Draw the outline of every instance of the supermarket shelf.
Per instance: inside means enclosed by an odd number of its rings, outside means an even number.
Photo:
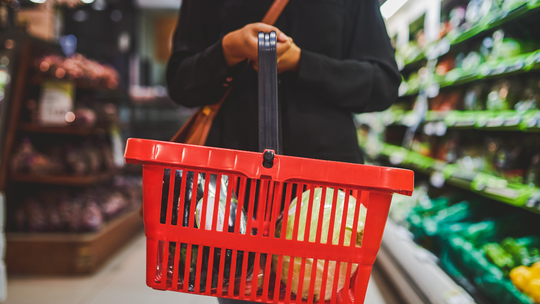
[[[101,84],[92,84],[85,81],[75,79],[67,78],[55,78],[51,76],[45,76],[37,74],[31,78],[31,84],[37,86],[41,85],[45,81],[68,81],[73,83],[77,89],[84,90],[101,91],[114,92],[120,90],[117,88],[110,88],[105,85]]]
[[[428,111],[423,123],[441,123],[448,128],[457,129],[473,129],[491,131],[509,131],[532,132],[540,132],[540,111],[536,110],[531,110],[524,113],[519,113],[516,111],[450,111],[446,112]],[[392,121],[386,121],[388,125],[409,126],[410,119],[409,116],[413,115],[412,110],[400,116],[395,114],[396,119]],[[433,134],[427,135],[436,135],[436,129],[432,127]],[[443,131],[440,135],[444,135]]]
[[[456,45],[462,43],[479,36],[483,35],[487,32],[508,24],[510,22],[518,21],[535,14],[538,14],[540,11],[540,1],[533,0],[507,13],[501,12],[492,20],[485,25],[481,24],[476,26],[465,32],[461,34],[457,37],[451,42],[452,45]]]
[[[409,231],[395,224],[392,220],[388,220],[383,238],[381,247],[377,259],[377,263],[386,275],[386,279],[390,280],[403,300],[409,304],[429,303],[438,304],[458,303],[463,304],[471,304],[476,303],[472,297],[443,271],[437,264],[437,258],[427,250],[419,246],[413,241]]]
[[[447,164],[405,149],[401,147],[385,144],[379,156],[387,158],[392,165],[412,169],[418,172],[430,175],[432,184],[439,187],[446,183],[455,186],[465,189],[485,197],[517,207],[532,212],[540,214],[540,189],[538,188],[516,183],[510,183],[505,179],[483,173],[465,171],[452,164]]]
[[[70,135],[85,136],[89,136],[94,134],[103,133],[107,131],[102,128],[92,127],[70,126],[44,126],[36,124],[30,123],[22,123],[18,126],[20,130],[32,133],[38,133],[61,134]]]
[[[45,175],[41,176],[37,175],[21,174],[15,174],[11,177],[14,182],[34,183],[41,184],[55,185],[76,186],[88,186],[111,179],[115,174],[112,172],[107,172],[103,173],[88,175],[81,176],[67,175],[53,175],[47,176]]]
[[[138,210],[133,210],[106,224],[99,232],[90,233],[6,233],[6,265],[9,273],[15,273],[57,275],[93,273],[100,268],[108,259],[134,236],[142,232],[143,224]],[[51,252],[56,253],[51,256]]]
[[[448,72],[444,77],[437,80],[432,84],[442,89],[469,84],[476,81],[496,79],[530,72],[540,70],[540,50],[536,51],[531,53],[521,55],[507,59],[502,62],[487,62],[482,64],[476,69],[468,71],[457,69]],[[420,90],[418,89],[404,91],[399,97],[401,99],[419,94]]]
[[[486,24],[482,24],[472,28],[449,41],[451,48],[476,38],[484,36],[489,32],[513,22],[518,21],[523,19],[540,13],[540,1],[534,0],[515,9],[507,13],[501,12],[490,22]],[[410,70],[420,66],[420,65],[426,61],[426,54],[423,53],[405,65],[402,69],[402,71]],[[439,57],[447,53],[446,46],[445,48],[445,52],[439,54]]]

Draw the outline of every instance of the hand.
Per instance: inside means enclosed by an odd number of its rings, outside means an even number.
[[[278,74],[289,71],[299,71],[299,65],[301,54],[301,50],[296,44],[292,43],[292,46],[280,57],[278,54]]]
[[[285,52],[281,56],[278,52],[277,64],[278,74],[289,71],[299,71],[299,63],[301,54],[301,50],[296,44],[292,43],[291,47]],[[254,69],[258,72],[258,62],[254,61],[252,64]]]
[[[229,33],[223,37],[222,42],[223,51],[226,62],[231,67],[247,59],[251,60],[252,62],[257,63],[258,57],[258,35],[260,31],[268,33],[268,32],[275,31],[277,35],[277,53],[279,58],[291,48],[292,44],[292,39],[288,37],[278,29],[276,27],[262,23],[252,23],[254,24],[249,24],[238,30]]]

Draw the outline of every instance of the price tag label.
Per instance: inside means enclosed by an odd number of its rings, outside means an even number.
[[[43,83],[41,93],[38,114],[38,120],[41,124],[48,125],[64,125],[69,124],[65,116],[69,112],[73,111],[74,87],[73,83],[62,81],[47,81]]]

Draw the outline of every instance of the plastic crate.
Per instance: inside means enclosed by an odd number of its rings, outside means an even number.
[[[263,166],[263,153],[258,153],[139,139],[128,139],[125,156],[127,162],[143,164],[144,223],[147,240],[147,285],[155,289],[183,292],[267,303],[310,303],[327,301],[331,303],[363,303],[372,267],[379,249],[393,193],[411,195],[413,190],[413,171],[406,170],[276,155],[271,168]],[[209,201],[209,185],[212,174],[220,182],[225,175],[229,180],[224,191],[222,183],[217,182],[214,201],[226,200],[225,206]],[[197,202],[196,194],[186,203],[186,193],[196,188],[199,177],[204,177],[204,197]],[[233,198],[237,197],[234,231],[227,226]],[[299,272],[283,267],[294,257],[301,260]],[[326,200],[333,194],[330,213],[322,202],[316,203],[316,192]],[[368,209],[362,232],[361,227],[359,202]],[[307,202],[291,206],[292,200],[303,195],[309,195]],[[322,220],[330,218],[326,236],[322,234]],[[240,223],[242,215],[244,209],[248,221],[243,232]],[[292,236],[287,238],[287,223],[294,220]],[[299,221],[300,209],[307,208],[307,220]],[[339,263],[335,274],[328,271],[334,263]],[[344,202],[339,205],[338,195],[344,195]],[[225,223],[217,225],[220,213]],[[346,219],[353,216],[352,229]],[[347,244],[344,236],[350,232],[351,236]],[[219,193],[226,193],[227,198],[217,197]],[[346,273],[340,284],[339,273]],[[297,284],[283,284],[294,280]],[[352,196],[358,201],[353,204]],[[360,238],[361,247],[356,244]],[[189,173],[193,181],[187,179]]]

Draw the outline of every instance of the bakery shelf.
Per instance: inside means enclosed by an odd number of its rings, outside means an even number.
[[[70,135],[85,136],[89,136],[94,134],[103,133],[107,132],[105,128],[93,127],[73,126],[45,126],[37,124],[31,123],[21,123],[19,126],[19,130],[20,130],[32,133],[38,133],[61,134]]]
[[[386,275],[386,279],[390,281],[398,293],[402,295],[402,299],[408,304],[426,303],[443,304],[453,303],[468,304],[476,303],[474,299],[461,287],[443,270],[437,264],[438,259],[430,252],[414,243],[410,232],[406,229],[399,226],[389,219],[387,223],[380,250],[377,259],[377,264],[383,271]]]
[[[110,172],[104,172],[106,173],[101,173],[89,175],[76,176],[74,175],[42,175],[20,174],[12,174],[12,181],[17,182],[31,183],[42,184],[54,185],[77,186],[82,186],[80,187],[88,186],[111,179],[116,173]]]
[[[142,235],[143,222],[138,210],[133,210],[106,224],[99,232],[90,233],[6,233],[6,265],[9,273],[50,275],[83,274],[95,272],[116,252],[120,249],[135,236]]]

